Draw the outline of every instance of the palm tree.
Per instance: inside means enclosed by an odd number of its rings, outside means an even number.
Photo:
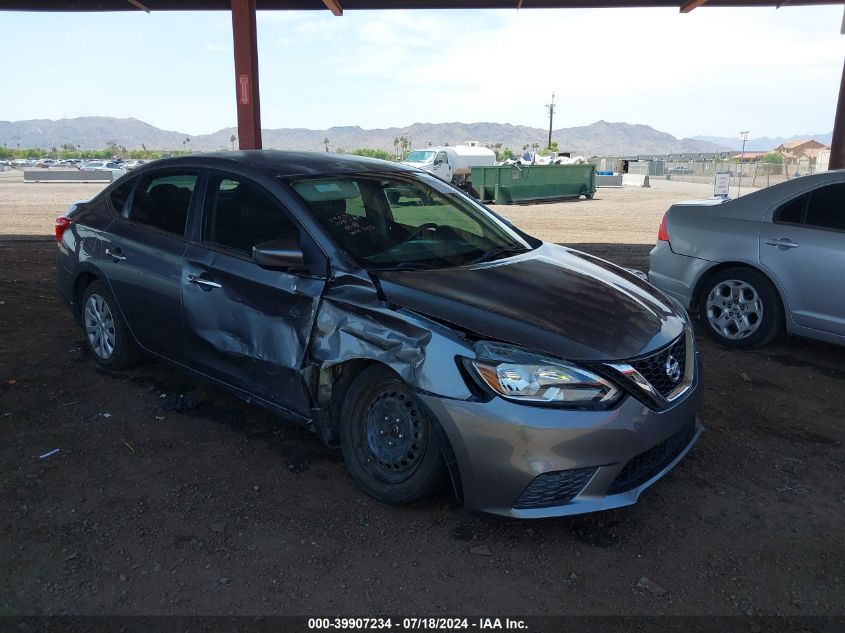
[[[404,159],[405,156],[410,146],[410,139],[409,139],[404,136],[403,135],[400,139],[402,148],[402,158]]]
[[[326,136],[323,140],[323,142],[325,146],[325,151],[328,152],[329,150],[329,140]]]
[[[233,134],[232,134],[229,139],[231,144],[232,149],[234,152],[234,145],[236,140],[236,136]]]

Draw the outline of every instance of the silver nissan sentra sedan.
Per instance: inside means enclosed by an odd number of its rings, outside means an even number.
[[[734,200],[718,199],[686,202],[674,205],[666,213],[659,229],[658,240],[650,255],[649,281],[688,308],[698,310],[708,334],[724,345],[736,348],[747,348],[764,345],[783,332],[845,345],[845,292],[842,285],[845,272],[845,171],[831,171],[795,179],[754,192]]]
[[[74,205],[56,224],[58,289],[82,327],[93,359],[108,370],[127,367],[142,353],[165,360],[310,429],[329,445],[340,446],[348,469],[363,491],[386,503],[409,503],[432,493],[447,476],[466,508],[524,519],[572,514],[628,505],[681,460],[699,437],[700,367],[686,310],[638,277],[599,258],[532,238],[459,190],[429,174],[389,162],[329,154],[247,151],[157,161],[119,179],[91,200]]]

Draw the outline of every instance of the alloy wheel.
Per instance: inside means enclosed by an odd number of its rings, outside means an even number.
[[[763,319],[763,301],[755,288],[745,281],[734,279],[721,281],[713,287],[708,296],[706,304],[706,314],[708,322],[713,329],[726,339],[735,340],[745,339],[757,331]]]
[[[116,337],[114,318],[106,301],[100,294],[91,294],[86,303],[84,312],[85,330],[89,344],[93,352],[102,360],[109,360],[114,353]]]

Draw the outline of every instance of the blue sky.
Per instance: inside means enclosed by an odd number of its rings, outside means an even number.
[[[845,49],[841,6],[742,9],[698,9],[685,16],[672,9],[628,10],[416,11],[348,12],[341,18],[326,12],[259,12],[258,25],[263,127],[402,126],[417,122],[488,121],[544,127],[547,123],[545,105],[556,92],[556,128],[588,124],[600,119],[647,124],[680,137],[701,134],[732,136],[747,128],[753,137],[826,132],[831,130]],[[0,12],[4,87],[0,96],[0,120],[100,115],[138,118],[162,128],[200,134],[236,124],[230,16],[227,12],[64,14]],[[94,70],[80,71],[80,60]]]

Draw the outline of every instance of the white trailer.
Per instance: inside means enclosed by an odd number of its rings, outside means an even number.
[[[496,155],[492,150],[473,144],[464,145],[430,147],[412,151],[402,163],[430,172],[446,181],[471,191],[471,167],[494,166],[496,163]]]

